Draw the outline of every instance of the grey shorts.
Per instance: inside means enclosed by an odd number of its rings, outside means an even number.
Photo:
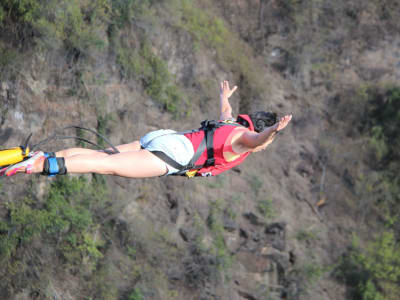
[[[161,129],[156,131],[149,132],[140,139],[140,143],[141,147],[147,150],[152,151],[161,151],[180,164],[185,165],[189,163],[192,158],[194,154],[194,150],[191,141],[183,135],[179,134],[176,134],[176,131],[168,129],[168,130]],[[166,163],[168,171],[167,175],[173,174],[180,171]]]

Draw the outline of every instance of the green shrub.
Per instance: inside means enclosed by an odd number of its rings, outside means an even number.
[[[5,12],[2,6],[0,6],[0,25],[2,23],[5,16]]]
[[[169,0],[168,3],[170,11],[179,16],[178,20],[173,24],[178,28],[189,33],[192,37],[194,50],[207,49],[214,49],[218,62],[224,69],[240,75],[246,83],[250,84],[252,90],[258,93],[265,90],[265,82],[261,81],[262,76],[260,76],[261,70],[258,65],[252,62],[251,58],[251,49],[244,43],[233,33],[229,29],[228,25],[221,19],[210,13],[206,10],[196,6],[196,2],[191,0]],[[244,84],[242,84],[242,91],[244,91]],[[247,97],[251,98],[250,92]]]
[[[256,196],[258,196],[261,189],[263,185],[263,181],[259,179],[259,177],[255,175],[252,175],[248,180],[249,183],[252,190]]]
[[[307,231],[303,229],[302,229],[298,231],[296,235],[296,239],[300,241],[304,241],[309,242],[317,239],[316,233],[315,233],[312,231]]]
[[[304,264],[301,269],[301,275],[305,278],[307,282],[314,282],[319,279],[321,278],[325,271],[324,268],[320,265],[314,262],[310,262],[305,264]]]
[[[274,217],[275,215],[275,211],[273,207],[273,203],[271,199],[268,198],[259,200],[258,201],[257,207],[260,213],[262,214],[265,219],[270,219]]]
[[[38,14],[40,9],[40,5],[38,1],[32,0],[4,0],[1,4],[2,9],[3,13],[3,20],[5,15],[9,15],[13,18],[20,21],[25,22],[30,22],[38,17]]]
[[[179,88],[173,83],[172,76],[169,72],[166,63],[156,55],[152,51],[147,41],[141,42],[140,49],[133,49],[122,42],[117,46],[116,53],[116,61],[121,70],[121,75],[123,78],[139,80],[142,82],[145,92],[157,102],[161,104],[165,110],[174,114],[177,114],[182,111],[181,105],[183,104],[183,95]]]
[[[16,250],[19,245],[25,245],[30,242],[34,237],[38,235],[49,226],[50,222],[47,213],[43,211],[38,211],[31,208],[29,201],[26,199],[18,203],[12,203],[8,205],[9,215],[9,219],[0,221],[0,256],[2,261],[8,260]]]
[[[8,260],[19,247],[25,247],[29,245],[33,238],[38,237],[49,240],[57,241],[57,249],[67,262],[73,264],[77,264],[81,262],[84,257],[88,257],[95,261],[102,256],[98,248],[103,244],[100,239],[96,240],[93,236],[95,228],[91,209],[104,200],[106,193],[104,185],[98,184],[94,179],[92,183],[88,183],[83,177],[77,178],[61,177],[51,183],[47,197],[46,198],[43,207],[27,198],[22,201],[13,202],[8,205],[9,217],[7,220],[0,221],[0,256],[2,260]]]
[[[112,13],[112,17],[111,21],[119,28],[123,28],[125,25],[129,23],[132,18],[133,10],[133,6],[134,2],[137,2],[134,0],[116,0],[111,2]]]
[[[216,258],[217,264],[217,268],[224,271],[231,267],[233,258],[228,249],[225,243],[224,233],[224,229],[222,221],[223,204],[224,204],[222,200],[218,200],[211,203],[211,207],[209,217],[208,215],[207,223],[209,227],[213,237],[213,247],[212,251]]]
[[[400,213],[400,176],[398,171],[400,167],[400,155],[398,150],[400,146],[400,88],[396,86],[383,87],[371,86],[362,86],[359,90],[356,101],[358,106],[358,110],[363,112],[359,127],[360,133],[364,135],[368,143],[366,144],[369,157],[367,163],[374,172],[361,177],[365,177],[364,181],[369,184],[363,184],[362,179],[357,182],[364,190],[359,193],[371,199],[372,206],[383,219],[391,220],[393,227],[397,226],[398,221],[392,222]]]
[[[396,160],[399,161],[400,157],[398,149],[400,145],[400,87],[391,87],[383,91],[372,88],[368,90],[369,94],[368,98],[367,117],[366,123],[364,127],[364,131],[369,131],[371,139],[370,143],[378,153],[377,157],[378,163],[382,163],[386,165],[392,160]]]
[[[368,141],[374,157],[378,162],[383,160],[389,153],[389,147],[388,142],[384,134],[384,131],[382,126],[377,125],[371,128],[371,129],[369,141]]]
[[[141,288],[136,287],[135,288],[129,295],[128,299],[131,300],[140,300],[144,299],[144,297],[140,289]]]
[[[109,132],[106,130],[109,129],[109,128],[111,121],[114,121],[113,116],[112,114],[106,114],[102,115],[98,115],[97,120],[97,132],[102,135],[106,137],[107,136]],[[102,147],[104,148],[108,148],[109,146],[107,142],[102,138],[98,136],[97,137],[97,144]]]
[[[225,174],[222,174],[218,176],[210,179],[206,181],[205,182],[207,186],[207,187],[215,189],[219,189],[223,188],[224,184],[225,184],[226,180]]]
[[[69,49],[79,51],[80,53],[89,54],[91,49],[96,48],[103,48],[105,43],[98,31],[103,27],[107,18],[106,15],[109,5],[108,0],[98,0],[87,2],[60,0],[39,1],[31,0],[24,0],[20,1],[14,0],[5,0],[1,5],[2,16],[3,21],[7,15],[15,24],[23,24],[31,29],[34,34],[25,37],[27,38],[34,37],[38,43],[41,43],[47,47],[51,48],[63,45]]]
[[[3,46],[0,40],[0,54],[1,52],[0,59],[0,80],[6,80],[13,77],[17,74],[19,67],[21,63],[19,55],[17,51],[4,45]],[[2,109],[1,107],[0,110]]]
[[[382,233],[379,237],[370,242],[366,247],[361,247],[357,238],[353,239],[352,247],[348,251],[342,259],[336,271],[336,276],[342,281],[348,284],[351,288],[351,292],[354,298],[361,299],[398,299],[400,292],[398,285],[400,278],[400,249],[399,245],[391,231],[387,231]]]

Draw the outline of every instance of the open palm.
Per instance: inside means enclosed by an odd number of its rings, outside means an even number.
[[[278,123],[276,125],[276,130],[279,131],[283,129],[288,125],[292,118],[292,115],[287,115],[283,117],[278,121]]]

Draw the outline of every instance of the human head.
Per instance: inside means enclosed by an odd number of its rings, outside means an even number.
[[[249,115],[254,127],[255,132],[261,132],[266,128],[274,125],[277,121],[277,114],[274,112],[259,111]],[[247,121],[242,118],[238,117],[237,122],[245,126],[245,127],[249,127],[249,125]]]

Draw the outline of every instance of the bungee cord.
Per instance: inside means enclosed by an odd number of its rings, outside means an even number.
[[[85,142],[108,154],[113,154],[120,153],[119,151],[106,137],[94,130],[80,126],[71,125],[63,128],[59,131],[62,131],[73,128],[87,131],[92,133],[99,137],[103,140],[109,145],[112,150],[108,150],[89,140],[81,137],[75,136],[62,135],[58,132],[56,131],[51,135],[45,139],[40,141],[37,143],[31,146],[31,151],[32,151],[42,145],[49,143],[50,141],[57,140],[70,139],[74,139]],[[30,138],[32,134],[30,134],[25,143],[25,147],[26,147]]]

